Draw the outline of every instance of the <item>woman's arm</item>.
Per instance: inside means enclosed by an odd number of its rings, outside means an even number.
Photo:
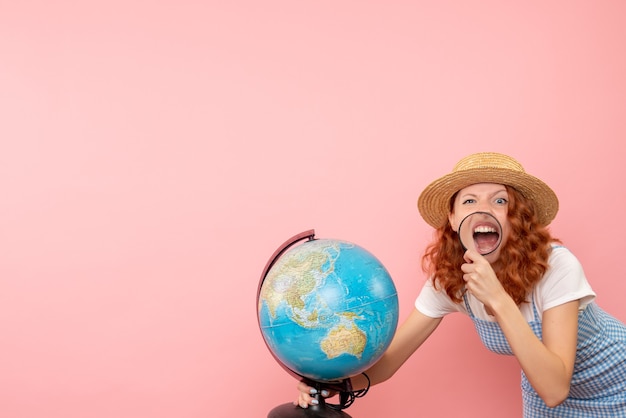
[[[542,322],[542,334],[543,342],[536,337],[512,300],[498,306],[492,306],[496,318],[507,339],[512,350],[530,383],[539,395],[549,407],[557,406],[566,399],[569,393],[576,353],[579,304],[578,300],[559,305],[544,312]]]
[[[575,360],[577,340],[578,316],[579,301],[575,300],[544,311],[542,319],[542,340],[536,337],[520,310],[513,300],[504,290],[488,262],[476,252],[468,251],[466,255],[467,263],[462,266],[467,290],[480,300],[496,318],[512,350],[530,383],[546,404],[551,407],[557,406],[568,396]]]
[[[364,372],[368,375],[372,385],[380,383],[390,378],[433,332],[441,322],[442,318],[431,318],[414,309],[409,316],[398,329],[390,345],[379,361]],[[297,385],[300,392],[297,402],[301,407],[306,407],[314,401],[312,396],[314,389],[302,382]],[[367,387],[367,379],[362,375],[356,375],[351,380],[353,389],[358,390]]]

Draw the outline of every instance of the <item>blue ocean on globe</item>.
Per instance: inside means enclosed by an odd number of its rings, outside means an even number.
[[[362,247],[346,241],[323,239],[314,239],[290,248],[276,260],[268,272],[260,288],[258,302],[258,315],[261,331],[267,345],[277,360],[290,370],[303,377],[321,382],[337,381],[365,371],[380,358],[389,345],[397,327],[398,317],[398,300],[396,288],[388,272],[378,259]]]

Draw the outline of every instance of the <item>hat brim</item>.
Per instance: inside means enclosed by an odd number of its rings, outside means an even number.
[[[418,210],[425,221],[436,229],[446,224],[450,210],[450,201],[453,195],[460,190],[473,184],[482,183],[493,183],[506,185],[514,188],[534,203],[539,222],[543,225],[548,225],[554,218],[558,210],[558,198],[552,189],[545,183],[539,179],[524,172],[519,172],[508,169],[492,168],[480,168],[457,171],[444,176],[434,181],[423,190],[418,199]]]

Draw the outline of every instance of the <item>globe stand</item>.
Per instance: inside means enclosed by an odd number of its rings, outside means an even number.
[[[287,403],[276,407],[270,411],[267,418],[351,418],[350,415],[342,411],[331,408],[327,406],[323,397],[317,394],[313,397],[318,400],[318,405],[311,405],[307,408],[302,408],[292,403]]]

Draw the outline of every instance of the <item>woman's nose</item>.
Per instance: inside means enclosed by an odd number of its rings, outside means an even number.
[[[490,202],[480,202],[477,208],[478,209],[477,211],[490,213],[490,214],[494,213],[492,211],[492,206],[488,203]]]

